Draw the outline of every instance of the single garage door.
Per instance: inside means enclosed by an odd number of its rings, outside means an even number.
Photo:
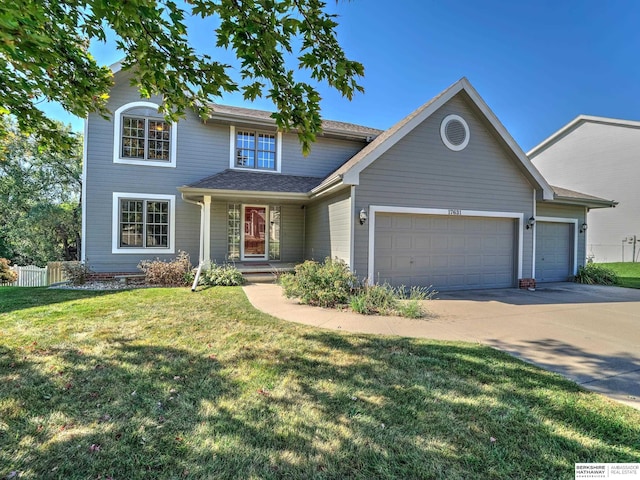
[[[377,213],[375,221],[375,251],[374,268],[375,282],[388,282],[394,286],[431,285],[438,291],[483,288],[515,287],[515,223],[513,219],[412,214]]]
[[[538,221],[536,225],[536,282],[550,282],[567,281],[573,272],[572,266],[573,236],[574,224]]]

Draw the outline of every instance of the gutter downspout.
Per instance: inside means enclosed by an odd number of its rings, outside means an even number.
[[[184,193],[181,193],[181,197],[184,202],[200,206],[201,210],[200,211],[200,228],[199,251],[199,263],[198,267],[192,287],[192,292],[196,289],[204,262],[204,227],[205,203],[196,201],[186,198]]]

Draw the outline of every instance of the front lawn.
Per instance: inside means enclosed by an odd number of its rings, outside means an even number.
[[[573,479],[575,462],[640,462],[640,413],[486,346],[339,333],[283,322],[254,310],[240,288],[211,288],[193,294],[189,289],[148,289],[113,292],[88,292],[0,287],[0,478],[120,479],[155,478],[362,478],[534,478]]]
[[[640,289],[640,263],[626,262],[619,262],[617,263],[606,263],[598,264],[611,269],[618,275],[618,285],[624,287]]]

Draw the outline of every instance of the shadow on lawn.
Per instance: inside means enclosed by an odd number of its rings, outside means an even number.
[[[640,460],[640,425],[588,408],[589,403],[562,396],[582,391],[578,386],[492,349],[473,346],[312,332],[303,336],[305,344],[265,343],[264,348],[239,347],[220,358],[179,348],[144,345],[144,340],[111,339],[103,354],[93,356],[79,350],[41,349],[36,345],[15,349],[0,348],[1,395],[0,450],[0,476],[14,471],[36,478],[397,478],[573,478],[573,462],[619,462]],[[557,392],[557,400],[550,403],[548,390]]]
[[[68,301],[108,295],[121,292],[117,290],[81,290],[59,289],[51,289],[47,287],[0,287],[0,314],[25,309],[36,307],[51,305]]]

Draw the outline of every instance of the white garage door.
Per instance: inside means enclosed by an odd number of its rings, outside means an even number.
[[[573,272],[572,268],[573,234],[572,232],[574,228],[573,224],[538,221],[536,225],[536,282],[550,282],[567,281]]]
[[[395,286],[404,285],[432,285],[439,291],[465,289],[515,287],[515,223],[513,219],[412,214],[376,213],[375,238],[374,280],[381,283],[388,282]]]

